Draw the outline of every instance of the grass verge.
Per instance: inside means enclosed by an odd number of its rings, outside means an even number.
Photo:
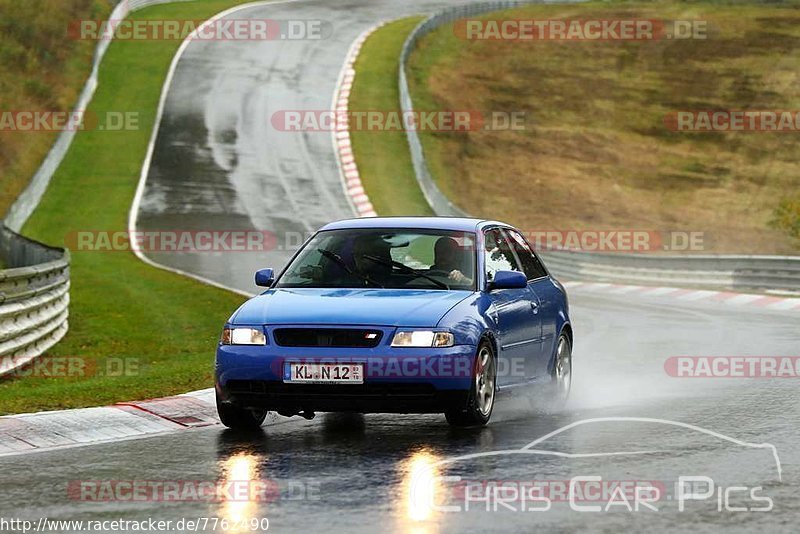
[[[223,322],[244,298],[238,295],[200,284],[192,280],[147,266],[128,252],[77,252],[72,254],[70,328],[68,336],[44,357],[49,358],[72,358],[84,365],[84,372],[70,377],[46,377],[24,376],[0,380],[0,410],[3,414],[108,404],[118,401],[175,394],[212,386],[213,352]],[[138,111],[140,116],[138,131],[80,131],[39,206],[24,229],[25,235],[53,245],[62,245],[68,232],[80,230],[125,230],[128,215],[152,128],[162,84],[179,41],[115,41],[110,47],[100,70],[100,85],[89,109],[99,115],[111,111]],[[169,4],[135,12],[133,18],[197,20],[207,18],[243,0],[199,0],[194,2]]]
[[[351,121],[351,139],[354,155],[364,187],[377,213],[382,216],[405,215],[433,215],[417,183],[413,170],[405,132],[399,131],[376,130],[372,131],[354,128],[355,121]],[[349,105],[351,111],[371,111],[400,112],[397,75],[399,66],[399,54],[407,35],[424,17],[411,17],[392,22],[374,32],[363,45],[355,65],[356,75],[351,93]]]
[[[10,116],[15,111],[71,111],[90,71],[96,42],[70,39],[67,29],[72,21],[82,19],[96,20],[106,18],[111,11],[113,0],[0,0],[0,68],[4,74],[0,78],[0,113],[9,115],[3,118],[4,125],[0,130],[0,220],[25,187],[50,149],[58,134],[54,131],[17,131],[11,124],[17,124]]]
[[[664,117],[677,110],[800,110],[800,12],[796,5],[738,4],[672,1],[656,3],[598,2],[576,5],[536,5],[485,16],[491,19],[642,19],[707,21],[707,40],[609,41],[468,41],[457,37],[450,24],[424,37],[411,57],[409,81],[417,109],[436,109],[526,112],[529,120],[524,131],[475,131],[464,134],[421,133],[431,171],[447,196],[473,215],[502,219],[529,230],[633,229],[657,231],[699,231],[705,234],[705,253],[791,253],[800,251],[797,229],[800,218],[800,164],[796,157],[800,144],[797,133],[742,132],[690,133],[668,130]]]

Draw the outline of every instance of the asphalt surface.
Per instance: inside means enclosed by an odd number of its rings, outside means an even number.
[[[798,355],[798,314],[742,308],[729,309],[712,302],[675,302],[666,298],[598,295],[577,290],[570,294],[575,331],[573,396],[565,408],[554,409],[519,398],[500,398],[492,423],[484,429],[456,431],[449,428],[441,415],[344,417],[321,414],[313,422],[295,418],[253,435],[233,434],[217,426],[158,437],[0,459],[0,517],[94,520],[173,520],[267,518],[276,532],[360,532],[391,531],[428,533],[461,531],[512,532],[539,529],[556,532],[641,530],[746,531],[792,532],[800,515],[800,455],[798,451],[800,400],[796,379],[683,379],[666,376],[664,360],[675,355]],[[445,2],[353,1],[302,2],[253,8],[237,13],[235,18],[322,19],[332,24],[331,38],[321,41],[195,43],[189,47],[175,75],[143,200],[140,229],[254,229],[301,235],[330,220],[353,215],[342,192],[329,133],[293,134],[270,131],[267,116],[278,109],[328,109],[344,54],[354,38],[377,21],[426,10]],[[178,502],[150,497],[132,502],[89,493],[82,497],[69,491],[78,481],[162,481],[221,484],[243,478],[276,488],[265,501],[188,499]],[[632,513],[620,505],[598,512],[576,512],[560,495],[559,483],[590,474],[608,481],[638,481],[663,489],[655,511],[643,506]],[[252,292],[252,272],[261,266],[282,266],[288,251],[278,249],[268,254],[151,255],[155,260]],[[544,506],[504,496],[482,501],[472,492],[469,511],[457,482],[434,477],[460,475],[465,481],[510,484],[546,480],[553,501],[547,511],[519,511]],[[757,508],[764,505],[739,492],[716,491],[707,500],[687,502],[682,512],[672,486],[679,476],[709,476],[718,488],[745,487],[773,500],[771,512],[725,510],[724,504]],[[567,429],[534,446],[538,454],[507,453],[436,463],[462,455],[517,449],[575,422],[607,417],[659,419],[663,421],[594,421]],[[771,449],[750,447],[724,438],[775,445],[780,462],[780,475]],[[460,506],[462,511],[431,509],[425,496],[432,491],[438,503]],[[576,503],[606,506],[609,497]],[[210,531],[210,527],[176,528],[172,531]],[[228,532],[246,532],[229,524]]]
[[[441,415],[341,417],[324,414],[309,422],[296,417],[254,435],[233,434],[219,427],[191,430],[167,436],[0,459],[0,516],[36,519],[40,517],[81,520],[215,518],[267,517],[272,532],[371,532],[379,530],[404,532],[525,531],[541,528],[555,532],[640,530],[749,531],[791,532],[800,513],[800,453],[797,448],[800,405],[796,379],[690,379],[666,376],[664,360],[672,355],[789,355],[797,353],[797,314],[757,311],[730,311],[712,303],[674,304],[659,298],[630,302],[623,296],[599,296],[575,291],[572,296],[576,335],[573,396],[563,410],[533,409],[523,398],[500,398],[492,423],[484,429],[460,431],[450,429]],[[92,502],[99,486],[93,486],[83,499],[67,491],[75,481],[180,481],[224,484],[232,479],[261,481],[245,487],[276,484],[265,500],[164,502],[153,496],[141,501]],[[448,512],[429,508],[424,496],[430,473],[512,485],[525,481],[551,481],[553,503],[548,511],[522,512],[519,499],[509,508],[477,500],[479,493],[470,493],[470,511]],[[595,475],[607,481],[638,481],[661,489],[664,496],[654,504],[659,511],[612,506],[607,512],[579,512],[571,509],[554,486],[573,477]],[[761,487],[758,493],[773,500],[771,512],[717,512],[717,495],[703,501],[687,501],[681,513],[673,486],[679,476],[708,476],[719,487]],[[535,449],[572,454],[627,453],[620,456],[569,457],[513,454],[474,458],[437,466],[436,462],[461,455],[518,448],[576,421],[607,417],[653,418],[690,424],[746,442],[774,444],[780,460],[781,478],[771,450],[746,447],[702,432],[661,422],[618,421],[592,422],[564,431],[538,444]],[[467,507],[457,483],[434,479],[436,502]],[[731,506],[762,506],[736,492],[723,501]],[[610,496],[576,504],[606,506]]]
[[[167,230],[256,230],[269,232],[275,239],[275,247],[264,253],[236,253],[234,262],[226,253],[181,254],[168,252],[147,254],[155,261],[247,291],[252,291],[252,273],[260,267],[283,265],[287,254],[315,230],[330,221],[356,216],[344,193],[330,132],[280,132],[270,123],[274,113],[290,110],[330,110],[340,71],[350,46],[361,33],[382,21],[432,12],[449,5],[465,4],[469,1],[320,0],[274,4],[240,10],[227,18],[320,21],[322,39],[258,41],[200,41],[192,43],[186,50],[176,70],[169,92],[139,213],[137,229],[150,231]]]

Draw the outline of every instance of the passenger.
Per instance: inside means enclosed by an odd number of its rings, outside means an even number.
[[[463,251],[456,240],[450,237],[441,237],[436,241],[434,249],[434,263],[430,268],[431,271],[443,271],[448,273],[448,278],[453,281],[459,283],[466,283],[471,282],[471,278],[465,276],[461,270],[464,268],[464,255]]]

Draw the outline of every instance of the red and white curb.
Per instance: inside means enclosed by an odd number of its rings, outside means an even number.
[[[364,189],[353,153],[349,131],[349,120],[348,115],[350,95],[356,74],[355,67],[355,62],[366,39],[376,30],[385,24],[380,23],[361,34],[352,44],[347,55],[340,75],[335,93],[333,106],[336,116],[336,123],[333,134],[333,140],[341,176],[346,194],[359,217],[373,217],[378,216]]]
[[[121,441],[195,428],[220,425],[216,412],[213,388],[165,398],[120,403],[112,406],[44,412],[0,417],[0,457],[25,453],[39,452],[87,445]],[[270,412],[264,425],[273,425],[291,420]]]
[[[784,311],[791,310],[800,310],[800,298],[778,297],[769,295],[749,294],[722,291],[668,287],[660,287],[583,282],[572,281],[574,282],[563,282],[566,289],[619,295],[634,294],[638,296],[665,297],[679,301],[703,301],[714,302],[733,307],[742,306]]]

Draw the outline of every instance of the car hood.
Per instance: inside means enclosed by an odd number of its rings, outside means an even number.
[[[245,302],[232,318],[232,324],[326,324],[425,327],[434,327],[450,309],[473,293],[465,291],[390,289],[323,289],[287,288],[270,290]]]

